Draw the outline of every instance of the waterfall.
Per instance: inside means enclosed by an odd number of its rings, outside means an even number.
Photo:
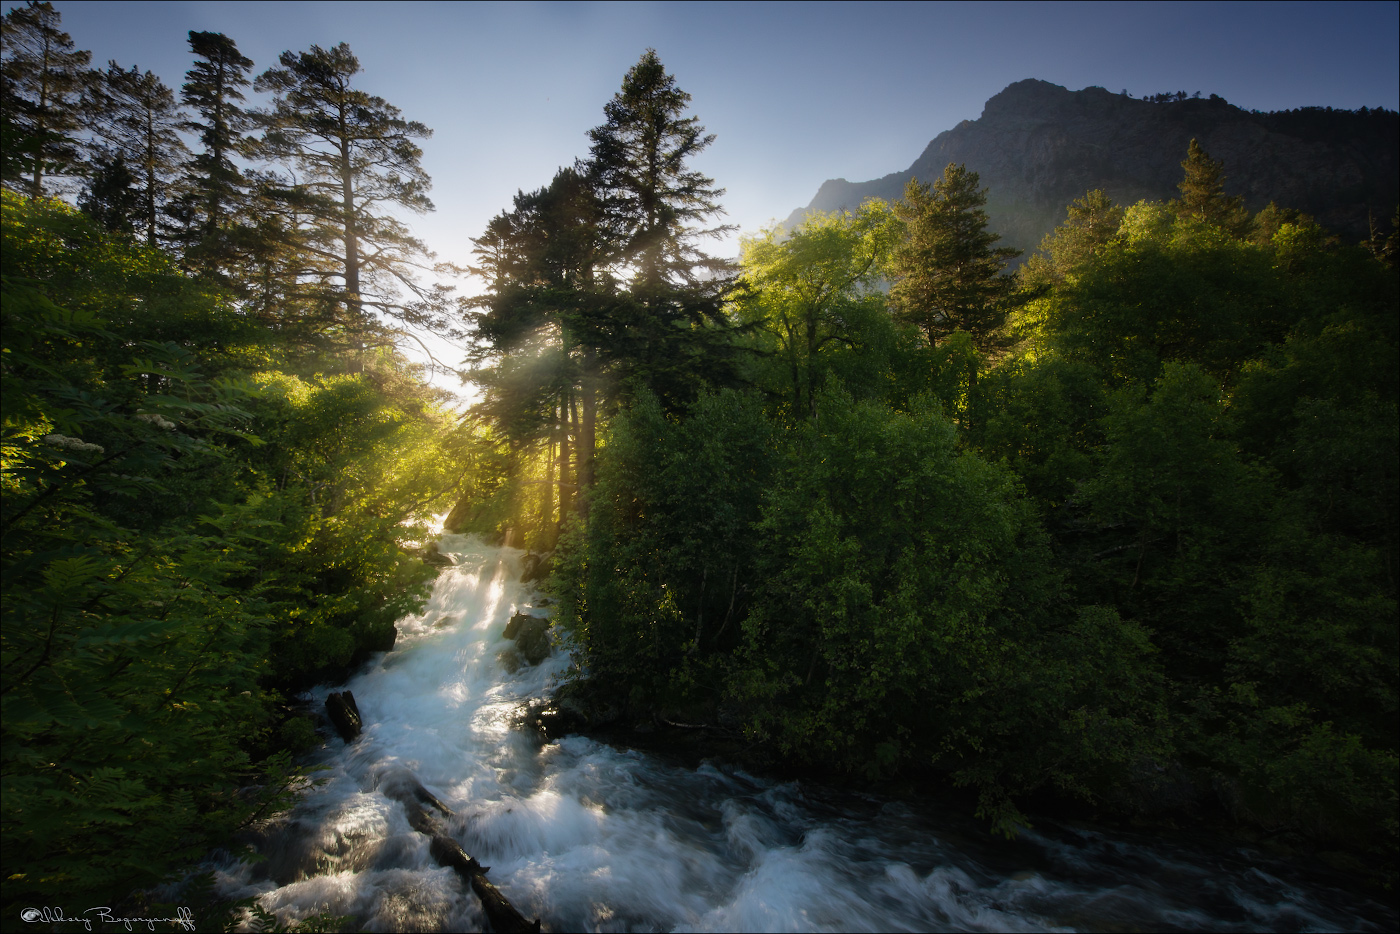
[[[547,615],[533,589],[519,583],[521,551],[445,534],[439,550],[451,557],[422,613],[400,621],[397,647],[348,682],[364,717],[364,736],[349,746],[332,737],[313,759],[327,768],[290,813],[260,831],[261,861],[219,863],[218,888],[227,897],[255,896],[286,923],[322,912],[351,916],[356,929],[375,931],[471,931],[485,926],[478,899],[452,870],[438,866],[396,796],[415,779],[455,813],[441,823],[469,854],[491,868],[488,877],[527,918],[541,917],[545,930],[889,931],[894,930],[1383,930],[1396,928],[1396,911],[1298,878],[1255,853],[1195,850],[1142,839],[1045,824],[1011,842],[993,839],[969,817],[849,792],[764,780],[726,766],[683,767],[576,735],[553,743],[511,725],[520,704],[549,690],[568,669],[562,652],[510,674],[500,660],[505,625],[516,611]],[[311,693],[319,705],[331,691],[329,685]]]

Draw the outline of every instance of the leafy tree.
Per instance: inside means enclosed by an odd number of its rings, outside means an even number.
[[[185,123],[185,115],[171,91],[150,71],[142,73],[134,66],[127,72],[111,61],[101,81],[98,100],[101,114],[96,133],[134,174],[133,181],[138,202],[130,217],[141,228],[149,245],[156,245],[159,235],[164,233],[161,219],[189,152],[180,135]]]
[[[1233,234],[1242,234],[1249,221],[1241,196],[1227,196],[1224,191],[1223,162],[1211,159],[1194,137],[1190,142],[1187,157],[1181,164],[1185,174],[1178,187],[1181,192],[1180,200],[1172,204],[1179,213],[1216,226]]]
[[[90,107],[89,93],[93,80],[90,52],[76,50],[70,36],[60,30],[61,16],[48,1],[31,0],[26,6],[12,8],[2,21],[4,58],[0,63],[0,109],[4,122],[4,183],[37,198],[45,195],[44,178],[81,174],[83,157],[77,134],[82,130]]]
[[[446,315],[447,289],[423,284],[418,277],[432,255],[401,221],[384,210],[391,205],[418,213],[434,210],[427,194],[431,181],[420,165],[422,151],[414,141],[432,135],[422,123],[404,120],[398,108],[353,86],[353,79],[363,68],[344,42],[328,50],[314,45],[304,53],[283,52],[278,65],[257,78],[256,89],[274,94],[272,106],[264,115],[266,153],[298,167],[301,181],[287,196],[296,200],[307,231],[302,247],[334,263],[333,281],[322,284],[326,318],[321,327],[340,329],[351,346],[363,346],[367,336],[381,330],[376,314],[391,320],[393,333],[410,337],[415,329],[452,334]]]
[[[1000,235],[987,231],[986,190],[978,187],[979,176],[960,165],[950,164],[932,186],[910,179],[903,200],[894,205],[895,214],[905,224],[905,238],[895,249],[889,266],[894,280],[889,293],[897,315],[920,328],[931,347],[958,330],[966,331],[984,353],[992,347],[992,336],[1001,326],[1015,281],[1001,274],[1006,261],[1020,254],[1016,249],[994,246]]]
[[[706,380],[722,383],[732,378],[733,349],[724,304],[735,280],[732,263],[705,255],[698,247],[699,240],[721,236],[733,229],[725,226],[701,227],[724,212],[717,201],[725,192],[689,163],[714,141],[693,116],[682,116],[691,99],[666,72],[655,51],[649,48],[625,77],[621,89],[605,107],[607,122],[589,131],[591,150],[587,168],[600,198],[607,239],[607,258],[626,291],[605,316],[598,319],[594,341],[603,355],[620,369],[622,377],[648,386],[664,400],[689,400]]]
[[[884,301],[876,295],[876,285],[897,233],[893,215],[885,203],[871,200],[856,213],[817,215],[789,234],[779,228],[768,229],[762,235],[744,241],[741,263],[749,290],[742,303],[776,339],[778,352],[790,374],[791,411],[796,418],[811,417],[819,385],[819,353],[830,344],[857,345],[867,317],[884,313]]]
[[[1268,342],[1281,340],[1300,311],[1273,271],[1271,257],[1213,226],[1154,204],[1139,203],[1126,211],[1119,236],[1099,250],[1093,260],[1042,302],[1030,306],[1020,322],[1023,330],[1041,350],[1051,349],[1087,363],[1116,380],[1153,381],[1166,361],[1197,362],[1223,381]]]

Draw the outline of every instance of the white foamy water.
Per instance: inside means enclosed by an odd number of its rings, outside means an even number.
[[[539,666],[508,674],[498,660],[511,614],[531,608],[538,595],[518,582],[521,552],[447,534],[439,547],[457,563],[443,571],[424,613],[402,620],[397,648],[349,682],[364,719],[364,736],[349,746],[333,738],[319,754],[324,779],[265,837],[262,862],[224,864],[218,889],[229,897],[255,896],[287,923],[321,912],[350,916],[357,931],[472,931],[486,924],[475,895],[451,870],[434,864],[426,837],[410,828],[403,806],[387,794],[413,776],[457,814],[443,823],[468,853],[492,868],[488,876],[527,918],[541,917],[545,930],[664,931],[1386,930],[1395,928],[1395,911],[1336,891],[1290,883],[1256,867],[1250,854],[1197,852],[1087,831],[1043,829],[1005,844],[962,816],[922,812],[906,804],[792,783],[776,784],[722,767],[685,768],[578,736],[551,743],[509,725],[519,704],[548,690],[566,668],[559,652]],[[319,704],[332,688],[312,692]]]

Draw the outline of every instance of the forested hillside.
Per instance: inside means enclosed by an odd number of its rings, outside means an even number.
[[[393,647],[396,620],[421,608],[433,570],[421,559],[431,520],[536,554],[574,675],[556,699],[580,729],[679,723],[743,748],[751,763],[819,767],[830,775],[970,789],[985,827],[1013,836],[1039,801],[1113,817],[1212,822],[1271,835],[1392,886],[1397,846],[1397,425],[1400,308],[1394,203],[1364,242],[1285,202],[1256,206],[1226,192],[1231,165],[1193,137],[1171,154],[1177,186],[1169,199],[1124,203],[1097,189],[1058,205],[1059,224],[1022,263],[988,218],[997,194],[973,166],[950,160],[890,196],[745,236],[737,265],[706,251],[723,234],[723,189],[694,165],[713,140],[654,49],[640,55],[572,163],[518,195],[474,239],[478,295],[458,301],[452,278],[401,218],[433,209],[419,145],[432,131],[356,85],[361,65],[347,45],[287,52],[261,73],[225,34],[190,32],[192,67],[178,93],[139,68],[92,69],[48,3],[29,3],[4,17],[3,124],[3,800],[4,910],[59,903],[76,891],[98,904],[151,905],[153,887],[283,806],[310,778],[295,758],[319,741],[296,696]],[[466,340],[481,402],[460,415],[399,349],[430,334]]]

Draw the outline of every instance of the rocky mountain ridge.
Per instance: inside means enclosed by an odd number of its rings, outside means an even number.
[[[1211,157],[1224,161],[1227,193],[1243,195],[1247,207],[1255,212],[1272,200],[1280,207],[1301,209],[1351,240],[1365,237],[1372,219],[1388,226],[1400,196],[1400,115],[1385,109],[1350,111],[1314,108],[1264,113],[1243,110],[1215,96],[1152,103],[1092,86],[1075,92],[1035,78],[1014,83],[987,101],[981,116],[937,135],[908,169],[865,182],[828,179],[807,207],[794,211],[785,224],[793,227],[809,212],[855,208],[868,198],[898,199],[911,176],[931,183],[950,162],[966,164],[989,190],[990,226],[1010,245],[1029,251],[1064,218],[1067,203],[1089,190],[1102,187],[1117,203],[1173,199],[1190,138],[1197,138]]]

